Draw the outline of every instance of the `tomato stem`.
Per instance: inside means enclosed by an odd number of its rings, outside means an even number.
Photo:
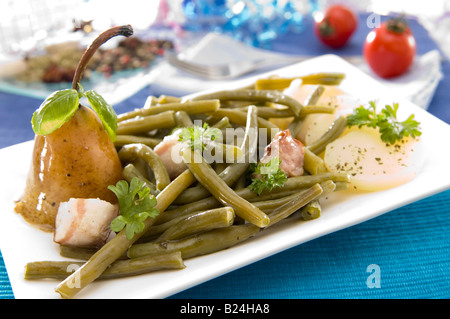
[[[328,19],[325,19],[320,23],[319,28],[320,34],[325,37],[332,35],[334,33],[334,29],[328,21]]]
[[[404,15],[401,15],[401,16],[387,20],[387,29],[393,32],[400,34],[404,33],[408,28],[408,23]]]
[[[82,75],[90,59],[101,45],[110,39],[116,36],[121,35],[127,37],[132,36],[133,32],[131,25],[124,25],[111,28],[105,31],[99,35],[85,51],[82,56],[79,62],[73,78],[72,85],[72,89],[79,90],[79,83]]]

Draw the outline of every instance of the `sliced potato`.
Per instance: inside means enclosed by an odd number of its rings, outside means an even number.
[[[351,177],[351,188],[355,189],[371,191],[386,189],[403,184],[411,180],[418,172],[423,162],[424,152],[418,139],[409,138],[405,138],[401,141],[393,145],[387,144],[381,140],[379,130],[365,127],[361,128],[355,127],[347,130],[345,134],[327,146],[324,155],[324,161],[328,170],[332,171],[349,173]]]

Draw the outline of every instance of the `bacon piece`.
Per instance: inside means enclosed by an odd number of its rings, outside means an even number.
[[[54,241],[62,245],[89,248],[99,248],[105,244],[111,233],[110,226],[111,221],[118,215],[118,205],[114,205],[106,201],[95,198],[88,199],[82,198],[71,198],[69,201],[60,203],[56,217],[55,224]]]
[[[155,146],[154,151],[159,155],[162,160],[171,179],[173,180],[187,168],[186,164],[184,163],[180,154],[181,149],[187,144],[178,142],[180,131],[178,130],[168,136],[164,137],[162,142]]]
[[[303,174],[304,172],[303,166],[304,162],[304,146],[301,142],[294,138],[292,136],[289,130],[285,130],[277,133],[274,137],[269,145],[265,148],[265,152],[263,158],[262,156],[261,162],[266,163],[271,159],[278,156],[281,161],[280,168],[286,173],[288,177],[299,176]]]

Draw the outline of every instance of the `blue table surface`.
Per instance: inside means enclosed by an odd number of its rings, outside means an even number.
[[[450,199],[450,189],[395,210],[363,223],[319,238],[287,250],[179,293],[168,298],[190,299],[203,298],[283,298],[287,299],[344,298],[378,299],[385,298],[405,299],[428,298],[450,298],[450,209],[447,204]],[[30,124],[30,116],[42,101],[37,99],[0,92],[0,148],[31,140],[34,136]],[[272,50],[287,53],[318,55],[331,53],[339,55],[353,55],[361,53],[363,41],[370,29],[366,25],[366,16],[362,16],[358,28],[351,41],[346,47],[338,50],[329,49],[318,42],[313,35],[311,22],[307,20],[302,34],[283,34],[273,42]],[[447,105],[450,100],[450,64],[446,59],[442,64],[443,77],[428,108],[429,112],[446,123],[450,123],[450,109]],[[159,95],[165,92],[155,92],[150,85],[114,107],[119,113],[143,106],[148,95]],[[410,24],[417,42],[417,53],[422,54],[438,47],[426,30],[413,19]],[[14,298],[3,259],[0,252],[0,299]],[[379,281],[370,281],[374,273]],[[378,267],[376,273],[372,265]],[[374,287],[371,283],[380,283]]]

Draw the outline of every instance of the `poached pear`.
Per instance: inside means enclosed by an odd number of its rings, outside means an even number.
[[[24,220],[44,231],[54,231],[56,214],[60,203],[65,202],[72,198],[98,198],[113,203],[117,203],[117,198],[113,192],[108,189],[108,185],[115,185],[122,177],[122,165],[112,139],[98,115],[91,109],[80,104],[74,114],[61,125],[50,133],[45,135],[36,134],[34,142],[31,165],[23,194],[16,204],[15,211],[23,216]],[[112,37],[118,35],[128,36],[132,34],[131,26],[122,26],[113,28],[101,34],[86,51],[81,59],[73,80],[73,88],[77,88],[82,73],[89,59],[100,45]]]
[[[55,219],[60,202],[67,201],[71,198],[98,198],[113,203],[118,199],[107,187],[115,184],[122,178],[122,166],[114,145],[95,112],[85,106],[81,106],[70,120],[52,133],[46,136],[36,135],[33,148],[31,167],[28,175],[25,189],[21,198],[17,203],[15,208],[16,212],[21,214],[26,221],[45,231],[53,231]]]

